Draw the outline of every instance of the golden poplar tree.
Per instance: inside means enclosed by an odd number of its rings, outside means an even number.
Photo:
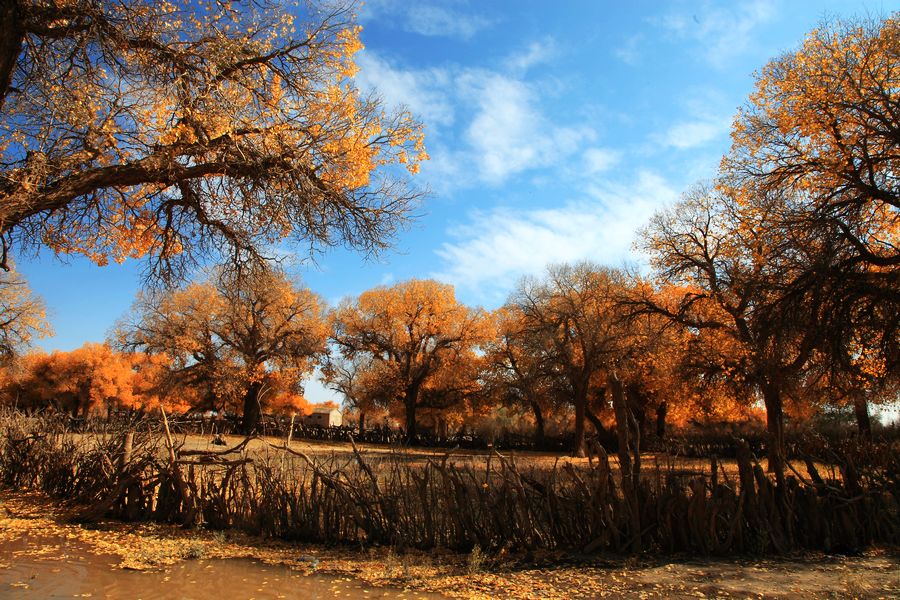
[[[477,380],[478,349],[491,338],[493,325],[489,315],[479,309],[472,309],[458,302],[452,286],[435,281],[414,279],[389,287],[379,287],[363,293],[356,300],[343,302],[331,315],[332,331],[331,340],[344,360],[370,365],[367,373],[380,376],[379,382],[369,381],[365,384],[376,391],[388,406],[401,406],[405,416],[406,434],[410,441],[416,437],[417,411],[424,408],[447,408],[462,403],[478,391]]]
[[[163,353],[172,358],[175,380],[201,390],[201,406],[218,409],[235,407],[243,413],[243,431],[250,433],[256,429],[264,407],[271,400],[283,409],[293,404],[299,409],[304,409],[305,401],[284,396],[302,393],[302,383],[312,372],[318,358],[323,352],[327,332],[322,301],[317,295],[278,272],[260,270],[237,275],[229,271],[220,271],[207,282],[193,283],[179,289],[140,296],[131,314],[119,326],[120,344],[127,348],[156,354]]]
[[[371,252],[384,247],[420,197],[402,172],[414,173],[425,156],[422,129],[409,113],[386,111],[377,97],[364,95],[354,85],[354,55],[361,47],[352,3],[259,1],[247,2],[168,0],[158,2],[94,0],[4,0],[0,5],[0,230],[2,265],[10,248],[44,245],[59,254],[84,254],[100,264],[149,255],[151,269],[159,275],[178,275],[197,256],[209,254],[235,259],[261,258],[267,246],[286,239],[316,246],[344,243]]]

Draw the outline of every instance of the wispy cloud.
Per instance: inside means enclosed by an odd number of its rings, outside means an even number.
[[[657,24],[670,34],[681,40],[691,40],[697,44],[704,59],[710,64],[718,68],[726,68],[734,58],[744,53],[752,45],[755,33],[759,26],[772,20],[777,12],[773,0],[750,0],[737,3],[716,4],[708,3],[699,6],[690,13],[671,13],[658,20]]]
[[[452,86],[452,75],[448,70],[437,68],[422,70],[409,70],[395,65],[386,59],[368,51],[362,51],[356,60],[359,70],[355,82],[363,89],[376,91],[384,100],[387,105],[392,107],[405,106],[414,114],[430,125],[451,125],[454,118],[454,106],[447,92]]]
[[[639,64],[641,57],[641,52],[640,47],[645,38],[643,34],[638,33],[629,37],[613,51],[614,55],[625,63],[633,66]]]
[[[551,53],[549,41],[543,40],[531,45],[514,66],[507,60],[501,70],[466,68],[451,65],[425,70],[407,69],[369,51],[363,51],[358,60],[360,70],[356,80],[363,89],[376,90],[389,106],[405,105],[430,128],[443,128],[438,135],[429,135],[429,152],[431,159],[423,168],[423,177],[434,178],[434,187],[439,191],[479,184],[498,185],[523,172],[563,164],[595,138],[595,132],[588,126],[556,122],[544,113],[542,99],[547,93],[539,81],[528,80],[520,70],[547,59]],[[603,156],[594,152],[588,165],[596,171],[605,162],[615,160],[612,155]]]
[[[526,82],[489,71],[467,71],[458,80],[462,98],[475,99],[474,115],[465,133],[465,138],[474,154],[475,165],[484,181],[495,184],[501,183],[511,176],[526,170],[558,164],[576,152],[582,143],[594,137],[593,130],[583,127],[571,127],[553,123],[541,112],[535,92]]]
[[[363,7],[363,19],[376,19],[399,27],[404,30],[426,36],[450,37],[468,39],[480,31],[492,25],[493,21],[483,16],[459,9],[466,8],[466,2],[430,2],[418,1],[413,3],[402,0],[368,0]]]
[[[612,149],[595,147],[589,148],[583,152],[582,156],[583,160],[583,170],[586,175],[594,175],[605,172],[618,164],[621,159],[621,153]]]
[[[720,91],[714,88],[696,88],[685,91],[676,101],[680,108],[681,118],[662,128],[660,132],[652,134],[650,141],[654,148],[682,150],[701,148],[726,139],[731,125],[733,108]]]
[[[531,42],[522,50],[517,51],[510,55],[504,62],[508,71],[515,73],[523,74],[534,66],[549,62],[557,56],[558,50],[556,43],[552,37],[546,37],[545,38]]]
[[[434,5],[414,4],[408,7],[408,23],[411,30],[422,35],[458,37],[466,39],[471,37],[480,30],[488,27],[492,22],[488,19],[477,15],[465,14],[451,10],[446,7]]]
[[[586,259],[613,265],[635,257],[631,250],[635,233],[658,208],[675,201],[679,193],[665,180],[652,172],[640,171],[627,183],[606,183],[592,187],[587,198],[557,208],[526,210],[499,208],[492,211],[471,213],[469,222],[452,228],[449,233],[453,241],[445,243],[436,251],[444,266],[432,275],[473,293],[486,305],[500,304],[521,276],[539,274],[548,264]]]
[[[662,146],[681,150],[694,148],[702,146],[727,134],[729,130],[730,123],[728,119],[703,119],[676,123],[667,129],[660,139]]]

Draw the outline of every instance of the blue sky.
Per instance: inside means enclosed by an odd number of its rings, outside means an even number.
[[[722,154],[728,149],[731,118],[752,89],[753,75],[769,59],[796,46],[823,17],[880,16],[900,8],[895,2],[782,1],[692,2],[540,1],[368,0],[359,13],[365,50],[358,55],[358,85],[377,90],[388,106],[406,106],[423,120],[430,157],[417,180],[432,190],[419,219],[396,240],[396,249],[368,262],[349,251],[331,250],[312,263],[293,265],[309,286],[332,303],[376,285],[417,277],[434,277],[454,284],[461,301],[490,308],[501,305],[522,274],[539,274],[548,263],[588,259],[614,266],[643,259],[631,249],[637,229],[659,208],[674,201],[691,183],[713,176]],[[44,349],[73,349],[88,341],[102,341],[113,323],[128,309],[141,283],[141,262],[98,267],[80,258],[62,262],[48,253],[34,259],[18,258],[18,268],[47,303],[56,335],[39,343]],[[332,395],[311,384],[307,395],[318,402]]]

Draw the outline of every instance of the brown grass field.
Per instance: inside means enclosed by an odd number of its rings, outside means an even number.
[[[548,471],[570,464],[577,468],[588,469],[598,459],[594,456],[578,457],[558,452],[514,450],[506,451],[412,447],[358,443],[356,448],[363,459],[373,463],[401,460],[411,466],[424,466],[428,461],[439,462],[446,458],[448,463],[463,467],[471,467],[477,470],[488,468],[490,458],[495,465],[497,455],[513,460],[519,468],[525,470]],[[669,473],[684,477],[709,476],[711,467],[710,458],[694,458],[656,452],[647,452],[641,454],[641,467],[644,474]],[[315,461],[337,466],[356,462],[351,443],[302,440],[295,439],[290,442],[290,450],[305,454]],[[259,437],[251,440],[245,447],[246,456],[256,458],[283,458],[286,464],[301,468],[305,463],[302,458],[290,455],[277,447],[287,444],[285,438]],[[246,439],[242,436],[230,435],[223,436],[226,446],[213,444],[213,435],[174,435],[173,440],[182,450],[212,452],[217,452],[236,447]],[[738,461],[730,458],[719,458],[716,463],[724,477],[738,477]],[[817,461],[816,466],[824,477],[838,481],[842,475],[836,466]],[[808,476],[804,461],[791,461],[790,466],[804,478]],[[612,452],[609,456],[610,465],[615,472],[619,471],[618,456]],[[757,457],[761,466],[766,467],[765,457]]]

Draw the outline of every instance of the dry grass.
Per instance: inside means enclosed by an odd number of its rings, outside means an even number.
[[[470,554],[477,547],[488,554],[512,550],[585,552],[670,553],[686,551],[705,554],[786,552],[796,549],[857,549],[875,542],[897,543],[900,538],[900,456],[895,447],[871,445],[831,452],[833,476],[809,461],[782,485],[776,485],[741,444],[739,461],[700,460],[645,454],[640,479],[619,477],[617,462],[598,447],[594,457],[575,459],[537,452],[512,453],[394,449],[297,442],[285,447],[281,439],[229,439],[235,446],[224,449],[199,436],[177,437],[171,445],[152,431],[136,432],[132,449],[126,452],[125,432],[73,436],[43,420],[8,414],[0,424],[6,433],[0,447],[0,482],[15,489],[36,489],[85,505],[79,518],[88,521],[108,516],[140,521],[174,522],[295,540],[421,548],[448,548]]]
[[[363,458],[374,463],[398,460],[399,454],[409,466],[423,467],[430,461],[439,461],[447,457],[448,462],[462,468],[484,469],[489,459],[499,454],[493,450],[454,449],[411,447],[393,447],[385,445],[359,443],[355,446]],[[597,456],[575,457],[565,453],[525,450],[511,450],[498,453],[514,461],[521,470],[550,471],[568,464],[579,469],[591,469],[597,460]],[[657,452],[645,452],[640,455],[646,477],[653,477],[658,472],[679,474],[683,477],[708,476],[710,468],[710,458],[697,458]],[[353,446],[348,442],[321,442],[295,439],[290,442],[290,449],[307,455],[315,460],[339,463],[355,463]],[[283,458],[291,468],[303,470],[306,466],[305,461],[295,456],[285,456],[284,451],[273,447],[285,445],[286,439],[260,436],[251,440],[246,447],[246,456],[266,460]],[[222,436],[226,444],[222,446],[213,443],[213,436],[191,435],[176,436],[176,441],[185,450],[214,452],[241,444],[247,438],[235,435]],[[827,479],[838,481],[842,478],[838,465],[818,460],[813,462],[820,474]],[[724,477],[737,478],[739,469],[737,458],[718,458],[717,465]],[[787,461],[791,467],[805,477],[809,475],[804,460]],[[617,477],[619,471],[618,456],[609,455],[609,463]]]

